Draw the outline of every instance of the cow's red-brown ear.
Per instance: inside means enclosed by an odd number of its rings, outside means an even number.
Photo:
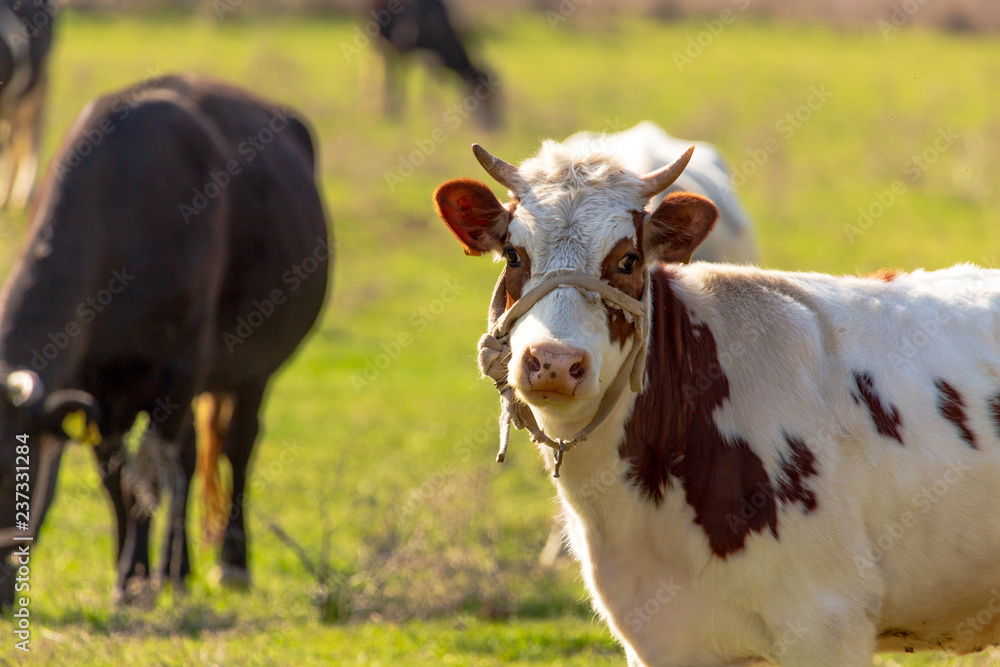
[[[510,214],[501,204],[489,188],[484,183],[471,179],[456,179],[447,182],[438,187],[434,195],[435,206],[438,214],[462,245],[466,254],[478,256],[485,252],[500,251],[507,236]]]
[[[712,202],[703,196],[687,192],[676,192],[668,195],[651,215],[645,224],[643,237],[644,253],[648,259],[670,262],[683,262],[688,260],[696,248],[701,244],[712,229],[718,217],[718,210]]]

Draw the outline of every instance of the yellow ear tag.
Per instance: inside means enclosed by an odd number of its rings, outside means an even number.
[[[688,255],[688,256],[682,263],[686,264],[690,264],[692,259],[693,253],[692,253]]]
[[[61,425],[63,430],[66,435],[75,441],[93,446],[100,444],[101,440],[101,436],[98,428],[95,423],[88,423],[87,416],[83,410],[80,410],[67,414],[64,418]]]
[[[94,422],[90,422],[89,424],[87,436],[85,443],[91,446],[95,447],[101,444],[102,438],[98,425]]]

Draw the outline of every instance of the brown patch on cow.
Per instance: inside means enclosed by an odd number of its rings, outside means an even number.
[[[644,231],[644,225],[647,214],[646,210],[632,210],[631,213],[636,232],[636,243],[641,252],[642,247],[643,249],[644,237],[643,235]]]
[[[899,270],[893,269],[881,269],[866,276],[867,278],[888,283],[893,281],[902,274]]]
[[[723,436],[716,427],[712,414],[730,397],[729,381],[720,367],[715,339],[708,325],[693,323],[685,304],[674,294],[671,284],[675,270],[660,266],[650,273],[653,306],[648,363],[647,389],[637,397],[618,455],[630,465],[627,477],[652,503],[659,505],[672,478],[678,479],[684,490],[686,502],[695,510],[695,522],[702,527],[713,553],[722,559],[743,549],[748,534],[768,530],[777,538],[777,510],[775,490],[760,458],[743,438]]]
[[[897,409],[887,401],[883,401],[875,390],[873,377],[868,373],[855,371],[853,375],[860,397],[856,394],[851,396],[858,405],[863,400],[868,408],[878,433],[884,437],[896,439],[900,444],[904,444],[900,432],[901,418]]]
[[[998,436],[1000,436],[1000,394],[995,394],[989,401],[989,408],[996,427]]]
[[[514,247],[521,259],[521,267],[512,267],[508,265],[505,270],[506,272],[506,303],[505,310],[509,310],[516,301],[521,298],[524,286],[530,277],[531,261],[524,247]]]
[[[622,238],[608,254],[602,262],[601,279],[607,282],[613,287],[638,300],[642,298],[644,267],[642,252],[631,238]],[[611,342],[618,342],[622,348],[633,335],[634,331],[634,324],[628,320],[623,311],[611,305],[605,303]],[[632,274],[623,273],[617,265],[630,253],[638,255]]]
[[[785,435],[786,441],[790,449],[790,458],[782,457],[781,470],[784,478],[777,481],[777,498],[787,505],[798,501],[807,513],[815,510],[818,505],[814,492],[805,485],[805,479],[817,475],[815,455],[801,439]]]
[[[964,401],[958,391],[952,385],[941,379],[935,380],[935,386],[939,394],[937,405],[939,411],[945,418],[956,426],[963,440],[974,449],[978,449],[974,433],[970,429],[967,424]]]

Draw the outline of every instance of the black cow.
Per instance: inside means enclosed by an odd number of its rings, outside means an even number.
[[[5,125],[0,131],[0,149],[5,155],[7,181],[0,186],[0,206],[24,207],[33,192],[38,166],[38,153],[44,105],[47,91],[47,65],[52,43],[52,20],[59,8],[58,3],[47,0],[3,0],[0,4],[0,124]]]
[[[467,97],[467,107],[476,111],[476,116],[486,129],[496,127],[500,122],[499,86],[492,71],[473,64],[458,33],[450,20],[445,4],[440,0],[373,0],[371,15],[378,24],[385,67],[385,100],[386,114],[399,117],[402,107],[401,60],[412,52],[426,52],[436,57],[444,67],[456,73],[462,79]]]
[[[289,358],[316,320],[325,299],[330,253],[324,209],[315,181],[315,156],[310,134],[298,115],[229,85],[190,76],[170,76],[90,103],[55,158],[41,191],[26,246],[0,300],[0,434],[0,558],[6,574],[0,589],[0,603],[10,604],[13,593],[10,536],[36,533],[51,499],[62,445],[68,439],[87,440],[101,432],[94,451],[118,520],[116,599],[130,599],[129,583],[149,577],[149,508],[144,500],[159,478],[171,485],[170,527],[158,573],[181,587],[189,568],[185,522],[187,493],[196,457],[191,399],[204,391],[233,408],[226,429],[218,418],[211,422],[232,465],[233,501],[220,552],[224,572],[246,580],[247,543],[242,506],[248,463],[259,429],[259,416],[269,377]],[[121,440],[142,411],[148,413],[154,441],[160,457],[130,457]],[[31,506],[31,531],[19,534],[16,524],[15,485],[23,479],[40,504]],[[30,474],[15,479],[19,434],[28,434]]]

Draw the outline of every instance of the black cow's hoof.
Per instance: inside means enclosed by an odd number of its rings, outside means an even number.
[[[158,586],[147,577],[136,576],[129,579],[124,587],[116,586],[113,595],[113,600],[116,605],[134,607],[142,609],[149,609],[154,606],[159,590]]]
[[[215,567],[210,576],[211,581],[226,588],[237,590],[246,590],[250,588],[250,577],[247,569],[231,565],[226,564]]]

